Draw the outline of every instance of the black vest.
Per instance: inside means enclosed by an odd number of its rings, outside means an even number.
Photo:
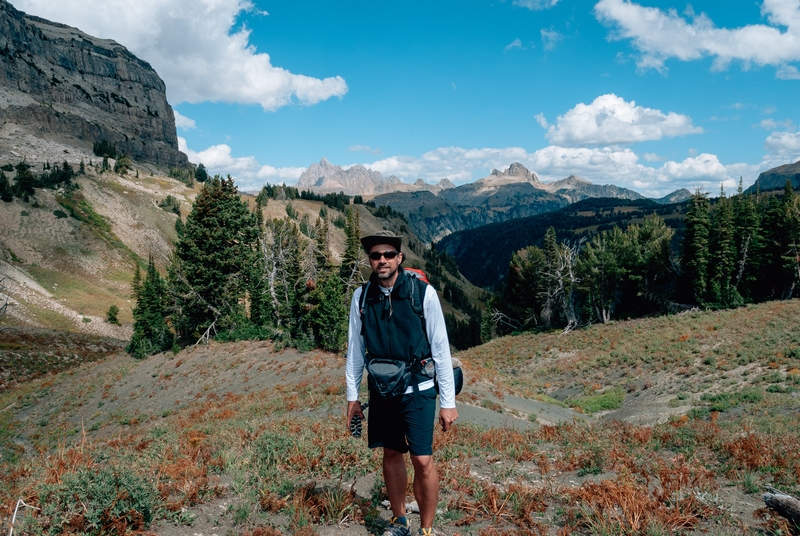
[[[370,278],[370,284],[366,286],[367,295],[363,302],[362,329],[368,358],[382,358],[400,360],[416,365],[420,360],[431,356],[431,349],[420,317],[411,304],[412,292],[412,279],[399,266],[397,280],[389,296],[385,295],[379,287],[378,280],[374,272]],[[418,295],[414,298],[419,300],[418,308],[421,313],[427,284],[417,279]]]

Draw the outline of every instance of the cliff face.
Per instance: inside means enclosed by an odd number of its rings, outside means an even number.
[[[89,36],[74,28],[27,15],[17,10],[5,0],[0,0],[0,121],[19,125],[38,137],[63,140],[72,140],[85,147],[104,139],[114,144],[118,152],[126,154],[136,160],[167,166],[188,165],[187,157],[179,151],[173,111],[166,99],[165,84],[149,64],[139,59],[118,43]]]
[[[776,167],[761,173],[753,185],[748,188],[744,193],[754,193],[757,191],[768,191],[784,188],[787,180],[791,181],[793,189],[796,191],[800,188],[800,161]]]

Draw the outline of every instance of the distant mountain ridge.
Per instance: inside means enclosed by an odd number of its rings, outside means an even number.
[[[437,192],[454,186],[447,178],[443,179],[437,184],[431,185],[419,178],[414,184],[403,183],[397,176],[384,177],[380,172],[368,169],[361,164],[357,164],[346,169],[330,163],[324,156],[319,163],[312,163],[301,175],[297,184],[298,189],[305,189],[320,193],[336,193],[343,192],[348,195],[371,195],[399,191],[428,191]]]
[[[436,242],[452,233],[493,223],[531,216],[560,209],[573,203],[592,198],[606,198],[635,201],[647,199],[633,190],[612,185],[596,185],[575,175],[550,183],[542,183],[536,174],[517,161],[504,170],[493,169],[489,175],[474,182],[456,186],[446,178],[433,186],[420,179],[413,184],[403,183],[397,176],[384,177],[380,172],[367,169],[362,165],[354,165],[346,170],[323,159],[318,163],[312,164],[301,176],[297,184],[299,189],[309,189],[318,193],[343,192],[349,195],[375,195],[373,201],[379,205],[386,205],[405,214],[412,229],[424,242]],[[678,202],[687,199],[691,194],[684,188],[655,201],[662,204]]]

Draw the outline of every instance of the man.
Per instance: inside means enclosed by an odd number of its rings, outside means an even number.
[[[412,277],[403,270],[402,238],[389,231],[381,231],[373,235],[362,237],[361,243],[368,256],[372,272],[363,303],[361,297],[364,287],[355,290],[350,309],[346,371],[347,397],[347,427],[355,415],[364,418],[358,395],[366,358],[385,358],[411,362],[432,356],[441,395],[439,421],[443,431],[447,432],[457,417],[451,355],[440,302],[433,287],[420,281],[412,282]],[[413,491],[419,507],[421,526],[417,534],[428,536],[434,534],[432,527],[438,501],[439,477],[433,461],[432,450],[436,395],[433,379],[417,372],[412,375],[412,383],[402,395],[384,400],[371,391],[368,427],[369,448],[383,447],[383,474],[393,514],[384,536],[411,536],[405,508],[407,477],[404,454],[409,451],[414,471]],[[417,285],[421,295],[424,288],[423,310],[425,327],[411,304],[413,284]]]

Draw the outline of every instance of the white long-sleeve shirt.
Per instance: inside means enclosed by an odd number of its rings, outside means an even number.
[[[455,390],[450,349],[444,318],[439,300],[435,290],[431,285],[427,285],[423,303],[423,311],[426,324],[426,328],[439,386],[440,408],[455,408]],[[347,401],[358,401],[358,391],[362,380],[365,363],[365,341],[361,334],[362,322],[360,312],[360,299],[363,287],[359,287],[354,291],[350,309],[348,335],[348,345],[345,374],[346,378]],[[434,386],[433,379],[418,383],[418,390],[424,390]],[[391,288],[378,287],[386,296],[391,292]],[[413,393],[413,387],[409,387],[405,394]]]

